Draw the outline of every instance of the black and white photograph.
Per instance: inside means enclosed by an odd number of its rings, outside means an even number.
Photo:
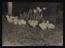
[[[2,15],[2,46],[63,46],[63,3],[59,2],[3,2]]]

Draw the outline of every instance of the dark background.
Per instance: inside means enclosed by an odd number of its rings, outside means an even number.
[[[58,22],[56,23],[63,22],[63,3],[55,2],[13,2],[13,9],[12,13],[15,17],[16,15],[19,16],[19,11],[20,9],[23,13],[23,11],[29,12],[27,11],[31,8],[36,8],[38,6],[42,8],[42,7],[46,7],[48,9],[46,11],[48,12],[46,13],[48,17],[49,15],[49,19],[50,21],[55,20],[52,22]],[[7,2],[3,2],[3,8],[2,9],[3,15],[6,15],[7,13]]]

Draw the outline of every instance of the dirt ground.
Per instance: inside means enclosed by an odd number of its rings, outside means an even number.
[[[6,22],[8,21],[4,19],[2,21],[2,45],[5,46],[53,46],[51,45],[56,46],[62,46],[63,44],[63,24],[56,24],[56,29],[54,30],[46,30],[44,31],[42,30],[38,27],[32,28],[27,25],[26,26],[22,26],[14,25],[10,23]]]

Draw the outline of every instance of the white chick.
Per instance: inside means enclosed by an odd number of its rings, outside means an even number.
[[[48,29],[55,29],[55,25],[51,24],[48,24]]]
[[[26,25],[26,20],[22,19],[21,20],[22,24],[25,25]]]
[[[55,29],[55,25],[49,23],[48,19],[47,21],[47,25],[48,29]]]
[[[47,29],[47,23],[43,22],[39,24],[39,27],[43,30]]]
[[[12,17],[7,15],[6,17],[8,22],[11,23],[13,22],[12,18],[10,18]]]
[[[28,20],[29,25],[33,27],[36,27],[38,25],[38,21],[36,20]]]
[[[26,25],[26,21],[23,19],[19,20],[18,19],[18,24],[21,25]]]

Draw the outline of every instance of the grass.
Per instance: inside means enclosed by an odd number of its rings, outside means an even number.
[[[3,19],[3,22],[2,22],[2,32],[3,34],[2,33],[3,43],[5,43],[6,41],[11,41],[13,43],[17,42],[21,44],[29,43],[28,44],[32,42],[33,44],[35,44],[35,42],[37,42],[37,41],[39,42],[42,41],[40,45],[44,43],[45,44],[48,45],[52,43],[53,46],[56,43],[58,45],[57,43],[59,43],[59,42],[64,43],[61,40],[64,40],[62,39],[63,34],[62,34],[63,32],[62,28],[61,30],[59,30],[63,26],[59,27],[57,26],[55,30],[45,30],[45,31],[41,30],[40,28],[36,27],[35,28],[32,28],[27,25],[22,27],[23,26],[13,25],[13,24],[7,22],[7,20]],[[55,38],[57,38],[56,40]],[[59,25],[61,25],[59,24]],[[60,31],[60,32],[59,32]],[[59,40],[60,40],[60,41]],[[57,42],[56,42],[57,41]]]

